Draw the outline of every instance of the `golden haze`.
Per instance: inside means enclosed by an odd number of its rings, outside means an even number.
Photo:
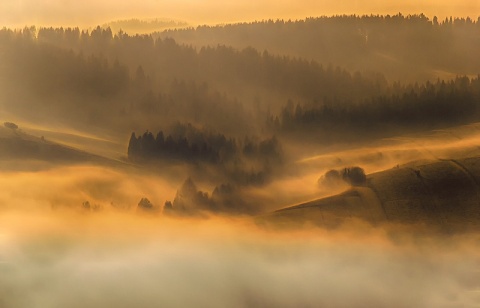
[[[183,0],[175,1],[159,1],[153,0],[134,2],[126,0],[111,1],[72,1],[50,0],[37,1],[33,0],[11,0],[0,3],[0,26],[19,27],[30,25],[75,26],[88,27],[114,20],[134,17],[139,18],[162,18],[183,20],[192,24],[213,24],[282,18],[287,19],[299,19],[311,16],[342,14],[396,14],[400,11],[404,14],[416,14],[423,13],[432,18],[436,16],[442,19],[451,16],[469,16],[475,19],[480,15],[480,3],[475,0],[449,1],[436,1],[432,0],[422,1],[381,1],[375,0],[361,1],[357,0],[341,1],[328,0],[318,1],[307,0],[297,1],[293,0],[231,1],[212,0],[208,1]]]

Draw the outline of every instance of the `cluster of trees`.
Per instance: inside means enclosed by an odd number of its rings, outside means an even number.
[[[236,142],[232,139],[228,139],[223,135],[219,134],[215,135],[198,134],[195,138],[188,138],[185,136],[175,138],[171,135],[165,136],[161,130],[155,137],[152,133],[147,131],[142,135],[137,138],[135,133],[132,133],[128,147],[128,156],[131,161],[140,161],[156,159],[172,159],[184,161],[216,163],[230,160],[236,153]]]
[[[224,178],[241,185],[262,185],[269,181],[274,173],[278,173],[283,162],[284,156],[280,142],[275,137],[260,139],[253,137],[235,138],[199,129],[189,124],[176,124],[168,135],[161,131],[155,135],[148,131],[137,137],[135,133],[132,133],[128,147],[128,158],[134,162],[146,165],[160,163],[166,161],[170,162],[175,161],[183,163],[189,163],[202,167],[206,164],[209,168],[214,170]]]
[[[346,183],[352,186],[362,186],[366,184],[367,180],[364,169],[355,165],[354,167],[346,167],[341,170],[337,170],[333,169],[327,172],[318,180],[318,184],[324,186],[328,187],[332,187],[340,185]]]
[[[374,70],[384,72],[389,80],[407,79],[411,81],[427,78],[435,78],[439,76],[439,71],[450,72],[454,74],[468,74],[477,73],[480,69],[480,60],[477,54],[480,47],[480,43],[477,38],[480,32],[480,19],[474,20],[468,18],[447,18],[442,21],[435,17],[430,20],[423,14],[407,16],[400,14],[394,15],[350,15],[310,18],[295,21],[273,20],[217,26],[200,26],[196,28],[168,30],[158,34],[159,37],[171,37],[179,42],[198,46],[224,44],[238,48],[249,46],[262,50],[268,50],[274,53],[290,55],[346,67],[350,70]]]
[[[368,137],[373,133],[386,135],[385,134],[408,130],[428,129],[480,120],[480,76],[471,79],[467,77],[459,77],[448,82],[438,80],[435,84],[428,82],[424,85],[396,86],[390,95],[376,96],[357,104],[346,102],[325,102],[324,104],[296,105],[291,101],[284,107],[279,117],[272,117],[268,120],[270,125],[283,132],[289,132],[322,131],[337,140],[342,133],[352,136],[353,132],[357,132],[352,137],[356,138],[362,134]]]
[[[192,179],[188,178],[182,185],[177,192],[175,197],[173,203],[169,201],[165,202],[164,211],[165,214],[181,215],[198,215],[204,212],[210,212],[232,214],[254,214],[258,212],[259,208],[254,206],[247,201],[247,194],[238,187],[230,184],[223,184],[216,186],[211,195],[207,192],[199,190]]]
[[[283,153],[279,142],[275,137],[267,138],[263,140],[256,140],[256,138],[246,137],[242,140],[237,138],[228,138],[221,134],[198,129],[190,124],[185,125],[179,123],[172,128],[170,135],[166,135],[161,131],[155,135],[148,131],[137,137],[133,131],[128,146],[128,157],[133,161],[146,161],[158,159],[172,159],[191,162],[204,162],[218,164],[226,163],[235,161],[237,164],[242,158],[251,161],[256,161],[267,164],[277,164],[281,162]]]

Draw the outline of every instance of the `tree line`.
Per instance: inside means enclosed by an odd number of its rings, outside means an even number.
[[[384,77],[380,74],[351,73],[341,67],[298,58],[277,55],[253,48],[236,49],[225,45],[218,45],[213,47],[205,46],[198,49],[187,45],[180,45],[170,38],[156,38],[152,35],[131,35],[121,32],[115,34],[108,28],[97,27],[91,31],[74,28],[28,28],[18,31],[6,29],[0,30],[0,43],[7,44],[20,40],[25,44],[32,43],[54,46],[89,56],[103,57],[111,62],[118,61],[130,69],[133,75],[136,69],[141,65],[155,87],[160,87],[168,80],[190,80],[200,83],[206,82],[220,90],[242,99],[245,89],[258,92],[268,99],[271,92],[294,98],[317,99],[326,96],[338,96],[352,98],[365,97],[383,91],[387,85]]]
[[[177,121],[204,127],[236,137],[258,131],[264,136],[274,133],[281,135],[310,129],[327,135],[334,129],[349,131],[351,136],[370,131],[387,132],[376,128],[391,126],[419,129],[460,123],[478,119],[478,78],[459,77],[455,80],[420,83],[388,82],[381,73],[364,74],[299,58],[275,55],[269,51],[262,52],[252,47],[241,49],[223,46],[197,48],[179,44],[169,38],[156,38],[152,35],[130,35],[98,27],[90,31],[73,28],[27,28],[20,30],[0,29],[0,59],[3,67],[0,73],[1,98],[7,111],[54,121],[63,121],[79,128],[102,128],[123,138],[132,131],[159,130]],[[293,22],[268,22],[268,26],[283,27],[305,23],[336,24],[355,24],[359,22],[386,23],[391,29],[409,27],[416,31],[417,27],[438,27],[443,34],[449,26],[461,32],[463,26],[469,34],[477,28],[479,23],[470,20],[460,21],[431,22],[423,16],[408,17],[400,16],[332,17]],[[201,145],[180,153],[186,157],[196,157]],[[289,97],[291,102],[283,106]]]
[[[396,132],[400,129],[404,132],[437,128],[480,120],[480,75],[474,78],[460,77],[448,82],[438,80],[435,84],[428,82],[422,85],[399,86],[389,95],[375,96],[356,104],[342,102],[328,101],[323,104],[295,104],[290,100],[283,109],[280,115],[269,119],[269,125],[280,131],[289,132],[307,132],[322,131],[327,135],[336,138],[343,133],[351,135],[355,131],[354,138],[363,135],[368,138],[374,133],[383,135]]]
[[[284,158],[282,146],[276,137],[260,138],[252,136],[238,137],[227,137],[223,134],[197,128],[190,124],[177,123],[170,128],[170,133],[158,132],[155,136],[152,132],[147,131],[138,136],[134,131],[131,135],[128,146],[128,157],[130,161],[144,165],[152,165],[166,163],[186,163],[201,167],[206,165],[235,183],[244,184],[261,184],[266,183],[271,175],[281,168]]]
[[[46,119],[52,122],[59,121],[68,121],[69,125],[105,129],[121,134],[126,134],[134,129],[157,128],[162,124],[182,120],[198,124],[208,123],[215,129],[233,133],[244,123],[253,118],[240,102],[213,88],[208,83],[175,78],[167,80],[161,84],[155,84],[151,77],[141,65],[131,69],[117,59],[112,60],[101,54],[87,54],[40,42],[35,38],[33,29],[27,28],[21,31],[0,30],[0,59],[3,63],[0,73],[1,89],[0,96],[6,110],[36,119]]]
[[[422,14],[404,15],[400,13],[395,15],[345,15],[314,17],[297,20],[270,20],[215,26],[200,26],[195,28],[167,30],[157,34],[160,38],[171,37],[181,43],[199,46],[225,44],[240,49],[249,46],[274,53],[315,60],[323,64],[330,63],[344,67],[351,71],[366,71],[370,70],[383,72],[390,81],[398,80],[412,82],[441,77],[446,73],[453,75],[476,74],[480,69],[480,60],[477,55],[480,48],[478,37],[480,33],[480,19],[451,17],[440,20],[436,17],[430,19]]]
[[[282,150],[279,141],[274,137],[260,139],[253,137],[235,138],[197,128],[190,124],[184,124],[178,123],[171,128],[171,133],[167,134],[160,130],[155,136],[152,132],[147,131],[137,137],[135,132],[132,132],[128,147],[128,157],[134,161],[162,159],[166,158],[184,161],[200,162],[204,162],[217,164],[230,162],[236,160],[243,159],[260,161],[266,163],[277,163],[282,161]]]

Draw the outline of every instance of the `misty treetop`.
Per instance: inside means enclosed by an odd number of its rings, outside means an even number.
[[[363,76],[359,73],[352,74],[342,69],[329,66],[325,68],[316,62],[277,56],[250,48],[238,50],[226,46],[208,47],[197,50],[193,47],[180,45],[171,39],[155,39],[150,35],[137,35],[131,36],[121,32],[114,35],[111,30],[98,27],[91,31],[68,28],[28,28],[21,30],[0,29],[0,57],[4,66],[0,74],[0,79],[6,90],[1,93],[5,105],[12,112],[27,114],[35,119],[42,118],[65,121],[80,128],[85,125],[115,130],[115,134],[138,129],[156,128],[158,122],[171,123],[178,120],[202,125],[209,124],[212,128],[234,134],[240,130],[249,133],[262,129],[269,111],[278,109],[286,97],[314,100],[337,97],[354,100],[384,92],[387,85],[381,74]]]
[[[249,46],[262,50],[319,61],[324,64],[330,63],[344,67],[352,71],[356,70],[363,71],[371,70],[383,72],[389,80],[422,81],[448,74],[452,75],[475,74],[480,71],[480,43],[478,39],[480,32],[480,16],[476,21],[470,18],[450,17],[440,21],[436,16],[430,20],[424,14],[404,15],[400,13],[395,15],[349,15],[313,17],[299,20],[269,20],[217,26],[200,26],[196,28],[167,30],[157,34],[160,38],[171,37],[182,43],[199,46],[223,44],[242,49]]]
[[[213,212],[217,214],[236,214],[247,215],[257,214],[261,209],[250,201],[250,195],[240,187],[230,184],[221,184],[215,187],[211,195],[207,192],[202,191],[198,189],[194,181],[189,176],[177,191],[173,203],[170,201],[166,201],[163,212],[168,215],[200,215],[204,212]]]
[[[5,109],[36,120],[45,118],[54,121],[68,121],[69,125],[79,126],[86,125],[114,130],[122,134],[137,128],[155,127],[156,123],[183,120],[200,124],[209,123],[212,127],[228,132],[236,131],[241,124],[257,117],[248,114],[241,103],[214,89],[206,83],[173,79],[156,86],[141,65],[132,70],[116,59],[112,61],[101,55],[78,53],[48,44],[39,43],[32,38],[31,29],[16,32],[4,29],[0,31],[2,68],[0,75],[3,90],[0,94]]]
[[[128,155],[131,160],[136,161],[162,159],[170,159],[191,162],[202,162],[218,164],[236,161],[243,159],[274,165],[280,163],[283,155],[281,146],[278,140],[274,137],[264,139],[260,140],[254,137],[237,138],[227,137],[223,134],[210,132],[206,130],[199,129],[189,124],[179,124],[172,126],[171,133],[167,135],[162,131],[158,132],[155,136],[152,132],[147,131],[138,137],[132,132],[128,147]]]
[[[387,83],[381,74],[364,75],[358,74],[354,75],[338,67],[330,66],[307,60],[275,55],[265,51],[261,52],[253,48],[246,48],[239,50],[223,45],[212,47],[203,47],[198,50],[190,46],[180,45],[170,38],[156,39],[151,35],[137,35],[131,36],[121,32],[113,34],[111,30],[98,27],[90,32],[86,30],[55,28],[26,29],[16,32],[5,29],[0,34],[0,40],[6,44],[11,44],[12,39],[33,43],[51,45],[87,55],[101,56],[111,61],[119,61],[127,66],[133,72],[141,65],[156,87],[159,83],[174,79],[187,80],[194,80],[201,83],[206,82],[221,89],[227,90],[237,96],[242,96],[239,87],[250,89],[264,89],[296,98],[319,99],[325,96],[329,97],[336,96],[352,98],[368,96],[384,89]]]
[[[223,178],[242,185],[261,185],[267,183],[273,174],[280,172],[284,161],[284,153],[280,143],[276,137],[260,139],[255,137],[234,138],[218,133],[214,133],[204,129],[199,129],[189,124],[178,124],[171,128],[171,132],[167,134],[160,130],[156,135],[148,131],[137,137],[136,133],[131,134],[128,149],[128,157],[130,161],[143,165],[161,165],[165,163],[185,163],[198,166],[202,171],[204,167],[211,168]]]
[[[230,136],[236,141],[222,145],[209,134],[196,139],[172,134],[163,136],[163,142],[156,140],[158,136],[151,134],[163,150],[150,154],[149,136],[142,137],[139,157],[158,156],[179,156],[182,160],[213,161],[229,161],[229,146],[237,146],[234,157],[261,157],[261,141],[252,141],[252,152],[243,136],[256,134],[263,138],[277,133],[280,138],[293,132],[315,139],[328,135],[335,139],[340,131],[354,139],[373,131],[380,136],[389,133],[388,126],[416,130],[478,120],[478,78],[465,77],[433,83],[407,83],[404,79],[390,84],[383,74],[393,67],[386,65],[372,66],[368,71],[356,72],[327,63],[328,55],[339,56],[344,67],[348,67],[349,60],[369,63],[371,54],[375,54],[389,61],[418,59],[410,64],[416,66],[433,60],[441,64],[446,56],[454,72],[462,72],[459,63],[476,71],[477,40],[479,23],[470,19],[436,20],[430,21],[423,15],[396,16],[343,16],[314,18],[301,21],[270,21],[210,28],[201,27],[194,31],[216,34],[219,30],[232,34],[253,31],[251,40],[263,34],[268,50],[258,46],[237,48],[223,44],[195,47],[177,43],[174,39],[155,35],[129,35],[121,31],[113,33],[111,29],[99,27],[89,30],[74,28],[26,28],[22,30],[0,29],[0,78],[2,107],[8,112],[37,121],[50,121],[69,125],[81,130],[99,129],[125,143],[131,131],[158,131],[178,121],[209,129]],[[275,46],[291,39],[295,47],[316,51],[323,60],[310,60],[308,56],[294,57],[291,52],[280,56]],[[427,34],[440,42],[452,40],[459,46],[432,51],[424,39]],[[286,35],[274,44],[269,40],[279,33]],[[402,58],[393,52],[412,53]],[[271,31],[277,33],[269,39]]]

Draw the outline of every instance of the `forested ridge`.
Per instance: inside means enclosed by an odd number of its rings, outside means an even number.
[[[438,80],[435,84],[428,82],[422,85],[413,85],[394,87],[391,94],[374,96],[357,104],[351,102],[329,101],[323,104],[295,104],[290,100],[283,108],[280,116],[270,117],[269,124],[280,132],[320,132],[321,138],[332,139],[338,138],[338,135],[349,135],[354,139],[362,138],[362,135],[368,138],[373,134],[381,135],[394,134],[400,130],[404,133],[457,125],[480,120],[480,75],[475,78],[459,77],[447,82]],[[352,135],[352,131],[358,132]]]
[[[440,21],[436,16],[431,19],[422,14],[406,15],[399,14],[393,15],[348,15],[313,17],[300,20],[271,20],[214,26],[199,26],[195,28],[168,30],[158,33],[158,37],[171,37],[181,43],[199,46],[224,44],[240,48],[251,46],[260,50],[267,50],[273,53],[282,54],[309,59],[313,59],[323,64],[341,65],[349,70],[370,71],[381,71],[391,81],[406,81],[410,82],[432,80],[459,75],[477,74],[480,69],[480,61],[478,55],[480,51],[480,19],[475,20],[468,17],[450,17]]]
[[[366,75],[356,72],[348,72],[338,66],[324,65],[314,61],[275,55],[252,48],[235,49],[225,45],[197,48],[178,44],[172,39],[156,39],[151,35],[137,35],[131,36],[121,32],[113,34],[111,30],[98,27],[90,32],[77,29],[40,28],[36,37],[31,38],[40,45],[53,45],[85,54],[105,57],[112,62],[116,60],[128,66],[133,73],[140,66],[150,78],[152,83],[157,86],[166,80],[178,79],[205,82],[234,93],[240,93],[238,86],[259,90],[263,89],[297,98],[316,99],[326,96],[335,96],[364,97],[385,89],[386,81],[380,73]],[[34,29],[25,29],[21,35],[4,30],[3,38],[11,38],[20,36],[24,39],[33,35]]]
[[[159,132],[176,123],[187,123],[234,138],[257,135],[261,138],[277,136],[278,140],[297,135],[321,142],[330,142],[344,138],[363,138],[388,136],[404,130],[414,131],[479,121],[479,98],[478,57],[472,57],[478,47],[479,22],[467,19],[430,20],[423,15],[395,16],[343,16],[312,18],[298,21],[270,21],[165,32],[161,34],[128,35],[122,31],[115,33],[109,28],[97,27],[90,31],[77,28],[25,28],[21,30],[0,29],[0,80],[2,85],[1,100],[6,111],[38,121],[64,122],[81,129],[99,129],[124,138],[133,132],[142,133],[146,131]],[[457,78],[423,82],[409,82],[406,78],[390,83],[383,75],[390,72],[388,66],[374,66],[368,70],[348,70],[349,61],[367,61],[373,45],[377,49],[391,46],[413,65],[435,61],[452,68],[457,74]],[[253,47],[237,48],[228,45],[196,46],[180,44],[166,34],[182,35],[189,32],[208,32],[221,41],[222,35],[215,32],[229,33],[232,39],[241,32],[251,33],[251,40],[273,32],[286,36],[276,42],[294,47],[303,46],[325,61],[292,56],[293,53],[278,54],[274,43],[272,50]],[[339,57],[341,66],[337,66],[321,55],[326,52]],[[197,150],[190,149],[170,155],[193,156]],[[455,43],[440,49],[436,44],[453,38]],[[468,76],[462,74],[461,64],[471,72],[477,72]],[[303,43],[316,35],[310,46]]]

